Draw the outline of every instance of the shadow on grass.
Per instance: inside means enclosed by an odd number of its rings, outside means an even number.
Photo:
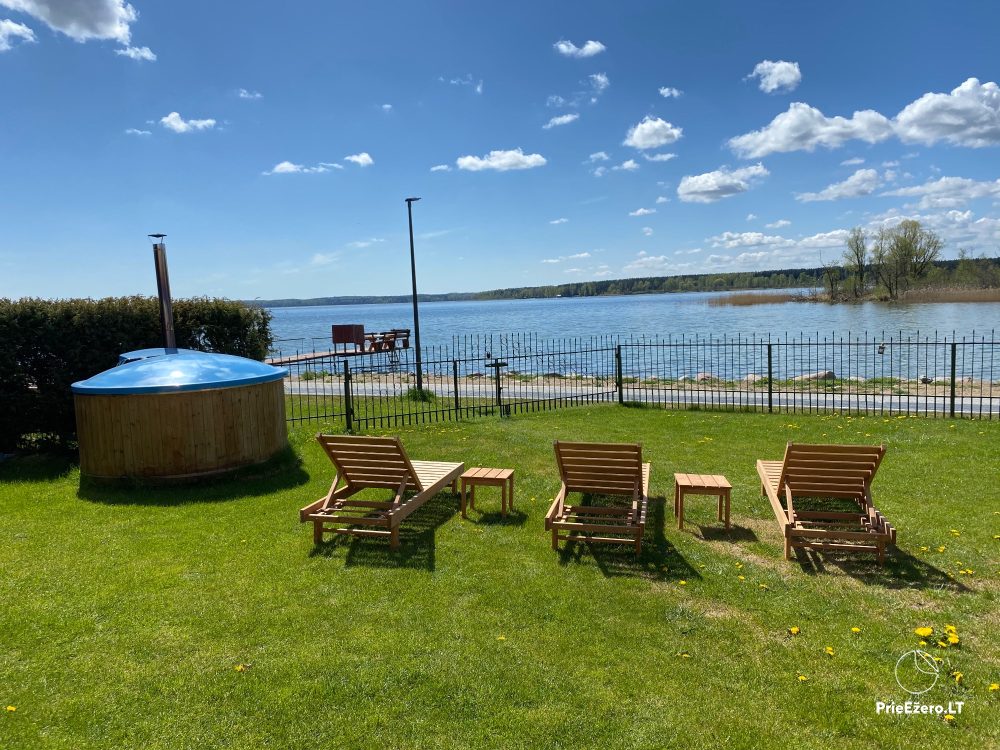
[[[315,546],[310,556],[336,557],[346,548],[345,566],[358,566],[420,569],[431,571],[435,569],[436,544],[435,539],[436,530],[458,512],[457,494],[442,492],[427,501],[402,522],[400,529],[400,547],[396,551],[389,548],[388,540],[357,537],[346,535],[335,535],[332,539]]]
[[[583,542],[566,542],[559,550],[559,565],[583,562],[585,552],[592,558],[602,574],[608,577],[630,576],[654,580],[695,579],[701,577],[675,547],[669,543],[664,533],[665,517],[665,497],[650,497],[642,549],[639,556],[635,555],[631,541],[623,540],[623,545]]]
[[[732,543],[747,543],[760,541],[754,531],[749,528],[731,524],[731,528],[727,531],[724,527],[719,525],[705,525],[697,524],[702,538],[707,541],[716,541]]]
[[[78,459],[75,453],[67,451],[47,453],[26,453],[9,456],[0,461],[0,482],[7,484],[27,483],[53,480],[61,478],[69,474],[78,467]]]
[[[890,547],[886,553],[885,567],[879,567],[873,553],[861,554],[822,552],[800,548],[795,549],[795,560],[804,572],[813,576],[829,572],[833,567],[840,573],[856,579],[866,584],[891,589],[929,589],[948,590],[959,593],[967,593],[969,589],[939,568],[896,547]]]
[[[478,512],[472,509],[469,517],[465,520],[484,525],[511,526],[522,526],[526,523],[528,516],[524,511],[516,510],[509,511],[505,518],[500,511],[492,511],[478,514],[478,518],[470,515]]]
[[[137,479],[105,480],[81,477],[77,496],[86,501],[115,505],[167,507],[195,503],[214,503],[264,496],[303,485],[311,479],[294,451],[289,447],[268,461],[256,466],[242,468],[223,475],[174,483],[161,480],[141,480]]]

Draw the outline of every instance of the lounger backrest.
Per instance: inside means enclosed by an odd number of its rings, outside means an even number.
[[[596,494],[631,495],[637,486],[641,487],[642,475],[642,462],[641,445],[567,442],[555,441],[555,453],[562,480],[566,485],[568,491]]]
[[[375,437],[319,434],[317,439],[337,469],[340,476],[351,486],[365,488],[380,488],[397,489],[405,477],[407,489],[421,491],[423,487],[399,439],[394,437]]]
[[[885,446],[851,445],[816,445],[787,443],[778,490],[784,493],[784,486],[789,485],[796,496],[853,497],[862,496],[871,483],[885,453]]]

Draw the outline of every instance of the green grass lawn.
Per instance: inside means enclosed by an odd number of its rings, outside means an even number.
[[[297,523],[297,509],[325,493],[333,472],[309,429],[291,436],[302,463],[214,484],[171,489],[80,488],[77,466],[54,457],[34,456],[0,462],[0,748],[471,748],[621,747],[982,748],[1000,743],[1000,692],[988,688],[1000,680],[1000,424],[968,421],[673,412],[604,405],[396,430],[413,457],[516,468],[518,513],[501,521],[498,490],[482,489],[467,522],[457,514],[458,499],[447,492],[431,500],[403,525],[402,550],[390,554],[386,542],[339,539],[314,549],[311,527]],[[779,458],[786,442],[886,442],[889,451],[874,485],[876,503],[899,531],[899,546],[880,570],[866,556],[783,559],[779,532],[755,475],[754,458]],[[653,468],[651,512],[641,559],[611,545],[552,552],[542,519],[558,484],[551,444],[554,439],[640,441]],[[906,701],[892,674],[898,656],[917,646],[919,626],[935,628],[927,649],[944,660],[945,674],[922,702],[964,701],[963,711],[950,723],[937,716],[876,716],[875,701]],[[715,520],[713,499],[688,499],[685,530],[677,532],[670,503],[673,471],[725,473],[733,484],[733,531],[727,535]],[[956,627],[961,643],[943,650],[934,645],[947,623]]]

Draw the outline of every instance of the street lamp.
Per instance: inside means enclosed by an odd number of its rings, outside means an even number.
[[[412,203],[421,199],[418,197],[410,197],[405,199],[407,206],[409,225],[410,253],[411,264],[412,294],[415,341],[416,355],[416,385],[418,394],[422,394],[422,374],[421,351],[417,292],[412,213]]]

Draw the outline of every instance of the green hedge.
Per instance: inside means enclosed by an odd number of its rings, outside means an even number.
[[[119,298],[55,300],[25,299],[0,299],[0,451],[8,451],[41,440],[67,443],[75,437],[75,424],[71,384],[114,366],[122,352],[163,345],[157,299],[137,296]],[[265,309],[223,299],[197,298],[173,302],[177,347],[241,355],[262,361],[271,345],[270,313]]]

